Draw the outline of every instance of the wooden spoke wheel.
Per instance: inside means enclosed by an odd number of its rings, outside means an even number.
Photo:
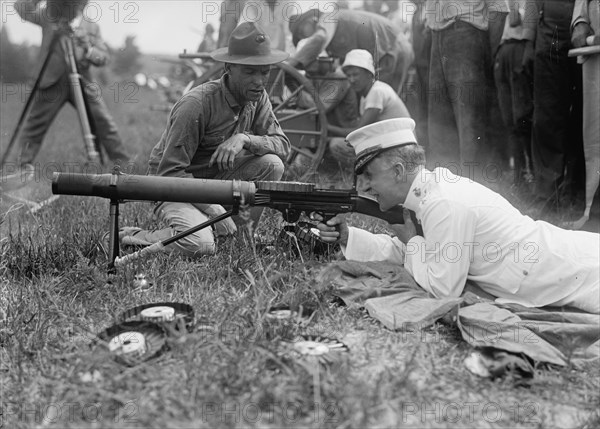
[[[272,70],[268,90],[269,96],[273,106],[273,110],[279,121],[284,132],[291,142],[291,152],[287,162],[291,178],[310,180],[310,176],[315,174],[323,158],[327,145],[327,119],[325,110],[312,82],[297,70],[286,63],[279,63],[276,68]]]
[[[309,181],[315,175],[322,160],[327,147],[327,119],[325,109],[316,93],[313,83],[297,70],[286,63],[280,63],[275,65],[271,73],[267,89],[274,112],[284,132],[291,142],[291,153],[286,161],[287,167],[287,177],[298,180]],[[224,71],[223,63],[215,63],[204,73],[196,78],[192,85],[188,85],[188,90],[203,83],[220,78]]]

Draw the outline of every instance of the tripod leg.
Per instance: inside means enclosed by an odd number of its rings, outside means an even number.
[[[24,108],[20,116],[15,129],[7,147],[0,160],[0,169],[3,167],[7,160],[11,150],[20,134],[24,124],[30,113],[42,79],[50,61],[51,55],[54,50],[59,39],[59,38],[56,34],[51,41],[48,51],[48,53],[43,63],[30,94],[27,100]]]
[[[84,97],[80,81],[80,77],[77,68],[74,51],[73,42],[70,37],[64,36],[62,38],[66,61],[69,68],[69,80],[72,91],[75,104],[83,134],[84,143],[87,153],[89,162],[100,164],[100,155],[96,149],[95,138],[91,131],[90,125],[85,105]]]

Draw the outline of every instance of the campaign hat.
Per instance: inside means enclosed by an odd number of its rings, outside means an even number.
[[[271,47],[271,39],[267,32],[254,22],[242,22],[231,33],[227,47],[220,48],[212,52],[211,56],[214,60],[227,63],[246,65],[269,65],[276,64],[285,60],[289,57],[288,53]]]

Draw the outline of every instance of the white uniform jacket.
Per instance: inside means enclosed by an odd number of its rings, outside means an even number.
[[[419,285],[437,297],[460,296],[467,279],[474,281],[484,290],[497,297],[497,302],[510,302],[532,307],[569,304],[571,297],[584,295],[600,301],[600,234],[565,230],[543,221],[535,221],[521,213],[499,194],[466,178],[455,175],[447,169],[437,168],[433,172],[423,169],[413,182],[403,206],[415,212],[423,227],[424,237],[415,236],[405,245],[397,239],[384,234],[373,234],[357,228],[350,228],[348,243],[343,249],[346,259],[361,261],[396,261],[403,264]],[[592,311],[599,306],[596,302],[591,307]]]

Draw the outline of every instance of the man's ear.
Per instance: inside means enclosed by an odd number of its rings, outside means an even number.
[[[224,63],[224,69],[226,73],[230,72],[231,64],[229,63]]]
[[[404,181],[405,179],[405,172],[406,172],[405,168],[403,164],[398,162],[393,167],[395,174],[396,179],[399,181]]]

